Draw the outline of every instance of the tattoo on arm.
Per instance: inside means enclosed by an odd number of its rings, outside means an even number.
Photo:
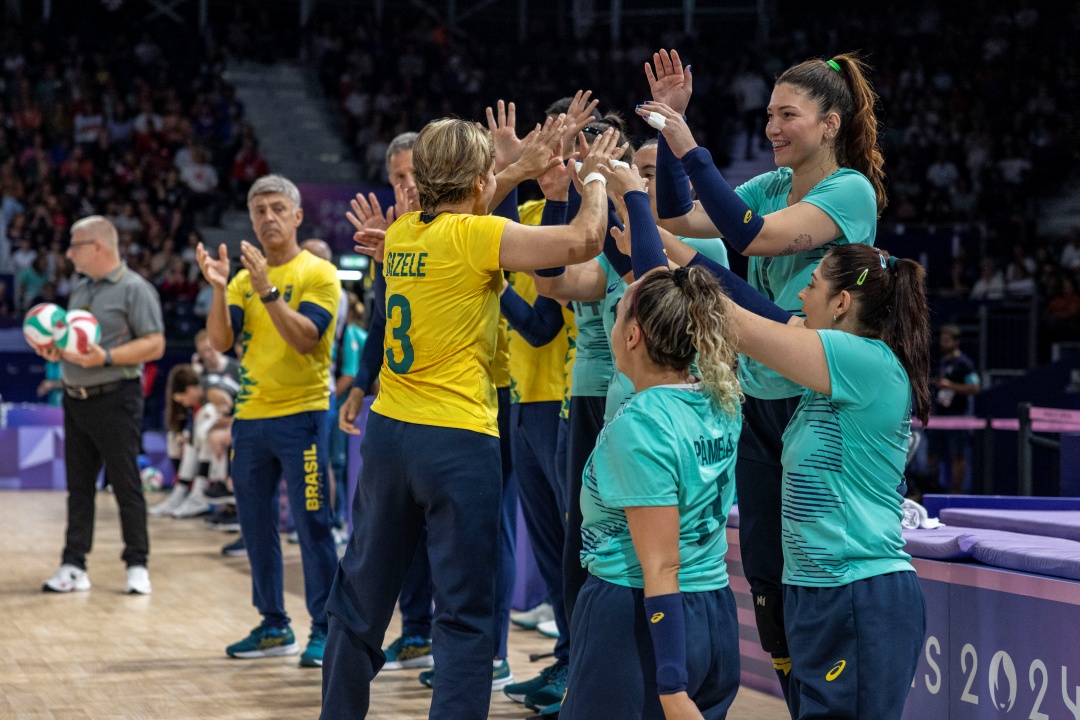
[[[779,253],[780,256],[785,256],[797,254],[809,250],[813,247],[813,242],[810,234],[801,234],[793,240],[790,245]]]

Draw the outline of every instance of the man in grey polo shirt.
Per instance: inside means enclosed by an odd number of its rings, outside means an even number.
[[[86,309],[97,318],[101,331],[101,345],[91,344],[87,353],[60,352],[56,347],[38,353],[52,361],[61,361],[64,396],[65,460],[68,490],[66,542],[59,570],[45,582],[42,590],[56,592],[86,591],[91,585],[86,572],[86,556],[91,549],[94,526],[96,480],[103,464],[119,508],[125,550],[121,556],[127,567],[126,593],[149,594],[151,587],[146,566],[149,549],[145,503],[137,463],[141,445],[143,398],[140,380],[144,363],[162,357],[165,346],[161,307],[156,289],[122,262],[118,253],[118,232],[111,222],[100,216],[91,216],[74,223],[67,256],[83,276],[70,294],[69,309]]]

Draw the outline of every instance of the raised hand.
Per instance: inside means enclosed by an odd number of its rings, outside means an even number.
[[[564,124],[564,116],[560,115],[559,118],[548,118],[542,126],[538,125],[536,129],[526,138],[527,142],[521,156],[514,164],[519,171],[521,176],[526,179],[538,179],[549,171],[562,163],[561,154],[561,144],[565,129]]]
[[[636,166],[628,166],[623,163],[618,163],[613,166],[603,165],[598,166],[598,171],[602,173],[606,179],[608,192],[613,198],[617,198],[616,203],[620,203],[622,196],[631,191],[647,191],[647,183],[639,174]]]
[[[353,237],[357,244],[355,247],[356,252],[372,258],[379,263],[384,263],[385,229],[362,229],[355,233]]]
[[[357,231],[368,229],[377,229],[386,230],[393,222],[397,213],[397,205],[387,209],[384,216],[380,203],[374,193],[369,193],[368,197],[364,198],[363,194],[359,193],[350,202],[352,212],[346,211],[346,217]],[[397,192],[395,187],[395,197]]]
[[[645,63],[645,70],[653,100],[669,106],[681,115],[685,113],[692,93],[692,75],[690,65],[684,69],[677,51],[673,50],[669,53],[662,49],[653,55],[653,65]]]
[[[576,154],[571,154],[564,165],[560,156],[560,163],[548,171],[538,179],[538,183],[546,199],[556,201],[565,201],[568,197],[568,189],[576,172]]]
[[[268,268],[265,256],[256,246],[246,241],[241,241],[241,262],[244,268],[248,270],[251,287],[254,292],[261,297],[269,293],[272,286],[268,279]]]
[[[414,187],[408,190],[402,184],[397,184],[393,186],[394,191],[395,203],[394,209],[396,217],[400,218],[404,214],[420,210],[418,195],[417,191]]]
[[[488,127],[492,134],[496,150],[495,167],[496,174],[517,161],[521,157],[526,145],[525,140],[519,139],[516,135],[516,107],[512,101],[508,106],[500,99],[497,103],[497,117],[490,106],[486,108]]]
[[[226,246],[222,243],[219,247],[218,259],[214,259],[205,248],[203,243],[198,243],[196,250],[196,259],[204,278],[215,288],[223,289],[227,286],[230,268],[230,264],[227,254]]]
[[[631,256],[631,233],[629,225],[624,220],[624,229],[620,230],[617,226],[611,226],[610,233],[615,240],[618,248],[624,255]]]
[[[589,149],[588,154],[582,161],[578,174],[579,179],[584,180],[591,172],[596,172],[599,165],[605,165],[610,167],[610,161],[620,156],[625,148],[621,150],[617,144],[618,134],[613,128],[609,128],[593,142]]]
[[[673,153],[676,157],[680,158],[697,146],[692,134],[683,117],[682,113],[663,103],[646,101],[646,104],[636,107],[636,113],[647,121],[651,114],[655,114],[664,118],[665,122],[662,133]]]
[[[574,141],[577,136],[594,118],[593,111],[598,105],[598,100],[590,100],[592,90],[582,91],[578,90],[574,96],[566,113],[566,130],[563,139],[562,152],[564,160],[574,152]]]

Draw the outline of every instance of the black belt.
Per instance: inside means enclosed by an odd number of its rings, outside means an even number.
[[[121,389],[126,383],[133,382],[132,380],[121,380],[99,385],[86,387],[80,386],[65,385],[64,390],[69,397],[79,400],[86,400],[86,399]]]

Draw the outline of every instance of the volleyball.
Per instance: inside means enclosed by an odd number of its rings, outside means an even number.
[[[148,466],[140,471],[140,476],[144,493],[160,491],[163,485],[163,473],[157,468],[153,466]]]
[[[90,312],[82,310],[74,310],[66,314],[66,327],[63,333],[56,341],[56,346],[63,351],[82,355],[89,353],[91,343],[96,344],[100,342],[101,335],[98,321]]]
[[[65,311],[57,305],[52,303],[42,303],[36,305],[27,312],[23,325],[23,331],[26,341],[37,350],[43,350],[52,346],[56,340],[66,330]]]

